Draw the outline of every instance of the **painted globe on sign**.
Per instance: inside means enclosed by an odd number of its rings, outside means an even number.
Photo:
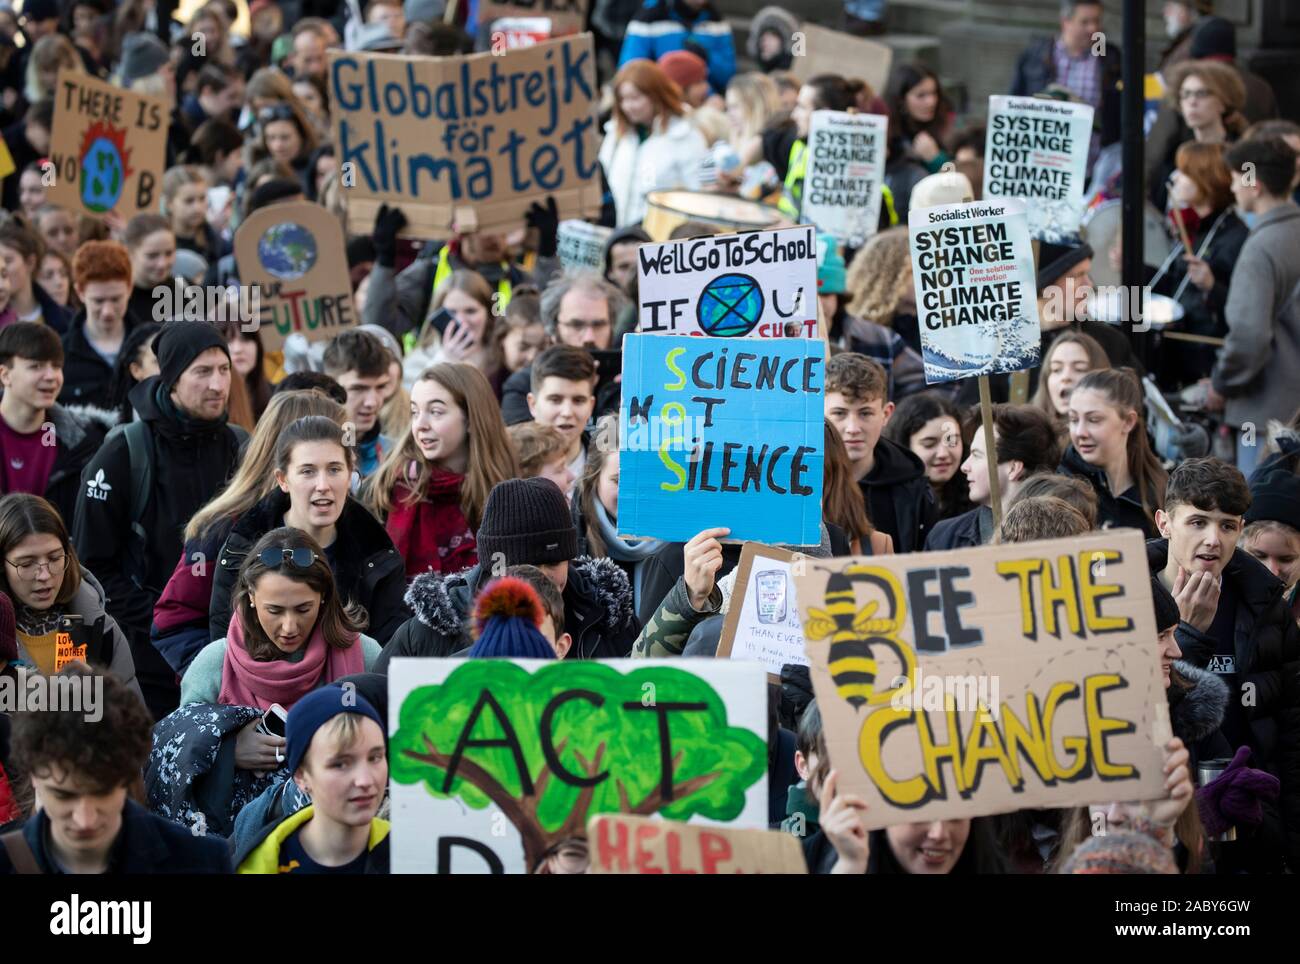
[[[697,317],[701,330],[710,335],[725,337],[739,337],[749,334],[763,317],[764,301],[761,286],[754,278],[744,274],[730,273],[719,276],[708,283],[701,293],[697,305]]]
[[[125,183],[125,174],[119,149],[110,139],[100,137],[93,141],[81,159],[81,196],[83,204],[89,209],[96,212],[106,212],[114,208],[121,196]]]
[[[286,222],[274,225],[267,229],[258,241],[257,247],[258,257],[264,269],[273,276],[281,280],[296,280],[310,271],[316,263],[318,252],[314,236],[305,228],[297,223]]]

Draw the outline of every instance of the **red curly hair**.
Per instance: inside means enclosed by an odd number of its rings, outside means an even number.
[[[75,255],[72,268],[74,284],[77,289],[84,289],[89,283],[124,280],[129,288],[133,281],[132,265],[126,246],[114,241],[88,241],[79,247]]]

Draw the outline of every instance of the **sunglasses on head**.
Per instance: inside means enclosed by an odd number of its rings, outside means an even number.
[[[280,547],[273,547],[263,550],[259,555],[259,561],[268,568],[275,568],[287,563],[299,569],[307,569],[313,565],[317,557],[315,552],[309,548],[303,547],[296,548]]]
[[[292,108],[285,104],[279,104],[274,106],[264,108],[259,112],[258,117],[259,122],[263,124],[278,120],[294,120],[296,117]]]

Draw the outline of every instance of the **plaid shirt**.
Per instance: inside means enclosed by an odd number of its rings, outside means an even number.
[[[1094,56],[1090,50],[1078,57],[1071,56],[1058,36],[1053,46],[1053,59],[1056,82],[1093,107],[1099,109],[1102,101],[1101,80],[1101,58]]]
[[[1102,58],[1093,55],[1091,48],[1078,57],[1073,57],[1066,49],[1062,40],[1058,35],[1053,45],[1052,52],[1056,83],[1100,111],[1102,101],[1101,66]],[[1087,167],[1089,176],[1100,151],[1100,131],[1095,129],[1091,138]]]

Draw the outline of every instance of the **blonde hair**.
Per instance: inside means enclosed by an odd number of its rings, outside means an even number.
[[[539,475],[547,463],[565,454],[569,444],[554,427],[533,421],[527,421],[506,427],[519,461],[522,479]]]
[[[24,96],[31,103],[55,97],[55,90],[43,90],[40,83],[40,72],[56,67],[75,73],[84,73],[83,63],[75,47],[68,38],[60,34],[52,34],[41,38],[32,48],[28,61],[24,81]]]
[[[728,141],[731,133],[729,122],[725,114],[711,107],[702,106],[691,111],[689,121],[700,133],[708,146]]]
[[[743,120],[740,131],[733,132],[732,144],[738,146],[748,139],[758,136],[770,120],[780,109],[780,95],[776,82],[768,75],[756,71],[735,75],[727,85],[727,95],[734,94],[740,103]]]
[[[871,238],[855,255],[847,271],[846,284],[850,299],[846,310],[859,317],[889,327],[901,304],[913,290],[907,227],[900,226],[882,231]]]
[[[206,536],[212,527],[222,521],[237,518],[270,493],[276,485],[273,471],[277,444],[283,431],[297,419],[311,415],[323,415],[342,425],[347,419],[346,408],[324,394],[314,390],[280,392],[273,396],[252,434],[234,477],[224,490],[192,516],[184,532],[184,541]]]

